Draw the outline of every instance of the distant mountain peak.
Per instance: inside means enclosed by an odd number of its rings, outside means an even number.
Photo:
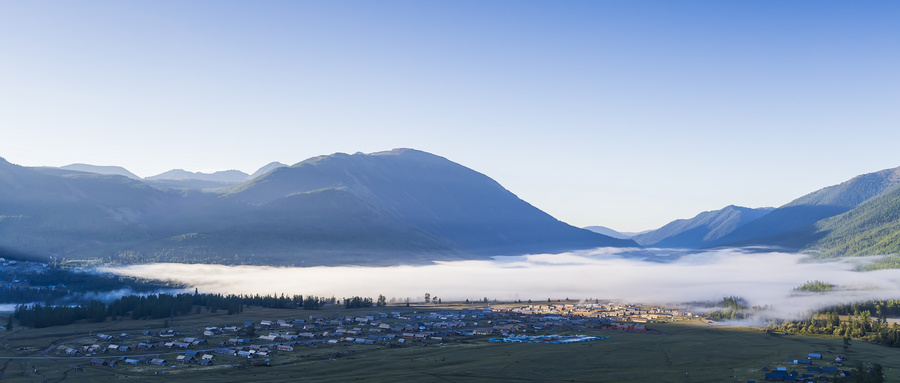
[[[220,182],[235,183],[239,183],[245,181],[250,175],[237,170],[231,170],[217,171],[212,173],[192,172],[181,169],[174,169],[154,176],[145,178],[145,180],[155,181],[156,180],[196,180]]]
[[[289,166],[280,162],[275,161],[267,164],[260,168],[255,172],[247,177],[246,180],[251,180],[255,179],[272,171],[275,169]]]
[[[122,167],[118,166],[102,166],[79,163],[72,164],[60,167],[60,169],[107,175],[119,175],[136,180],[140,180],[141,178],[133,173]]]
[[[596,233],[619,239],[631,239],[632,236],[615,230],[604,226],[588,226],[583,229],[589,230]]]

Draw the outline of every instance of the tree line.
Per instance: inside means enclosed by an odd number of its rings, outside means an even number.
[[[900,347],[900,327],[897,323],[887,324],[887,316],[900,316],[900,300],[881,300],[833,306],[819,311],[807,319],[770,324],[769,328],[773,330],[793,333],[829,335],[845,338],[845,344],[849,343],[850,339],[861,340],[891,347]],[[847,320],[842,320],[840,316],[846,316]]]
[[[292,295],[294,296],[215,294],[195,293],[135,295],[124,296],[108,304],[95,300],[75,306],[64,306],[44,305],[39,303],[17,306],[13,316],[22,326],[38,328],[71,324],[79,320],[88,320],[99,323],[109,318],[124,317],[129,316],[133,319],[157,319],[194,314],[199,314],[203,309],[210,313],[225,309],[229,315],[241,313],[246,305],[268,308],[318,310],[328,303],[336,303],[336,299],[314,296]],[[371,306],[371,298],[366,298]]]

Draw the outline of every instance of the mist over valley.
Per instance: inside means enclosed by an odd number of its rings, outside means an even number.
[[[143,278],[160,278],[198,287],[201,292],[251,294],[305,294],[343,297],[382,294],[398,304],[406,301],[421,302],[426,292],[447,301],[481,300],[485,297],[492,301],[532,301],[539,304],[548,300],[596,300],[667,304],[693,302],[716,302],[728,296],[743,297],[750,306],[765,307],[754,319],[759,326],[769,319],[795,319],[807,316],[813,311],[839,304],[891,298],[900,295],[900,273],[896,270],[858,271],[860,267],[873,262],[872,257],[824,261],[811,259],[808,255],[755,248],[749,249],[732,248],[704,251],[665,249],[598,248],[590,250],[562,253],[496,257],[492,260],[442,261],[432,265],[372,267],[358,266],[282,267],[184,264],[161,263],[101,269],[105,272]],[[834,290],[821,293],[802,293],[795,289],[807,282],[819,280],[838,285]]]

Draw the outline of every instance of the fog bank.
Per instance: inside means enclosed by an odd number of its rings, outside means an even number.
[[[778,252],[753,252],[747,249],[727,249],[685,254],[669,249],[643,250],[611,248],[599,248],[593,250],[554,254],[539,254],[511,257],[499,257],[486,261],[441,262],[426,266],[367,267],[351,266],[325,267],[283,267],[174,264],[153,264],[103,269],[119,274],[145,278],[168,279],[196,286],[201,292],[259,294],[295,294],[344,297],[356,296],[375,297],[379,294],[402,301],[408,298],[417,302],[426,292],[445,301],[488,298],[501,300],[594,299],[650,303],[673,303],[695,301],[717,301],[726,296],[741,296],[754,306],[769,306],[770,315],[781,318],[795,317],[829,305],[863,300],[900,298],[900,270],[853,271],[858,263],[871,261],[865,258],[845,259],[829,262],[810,262],[801,254]],[[839,285],[838,290],[823,294],[798,294],[792,289],[812,279]]]

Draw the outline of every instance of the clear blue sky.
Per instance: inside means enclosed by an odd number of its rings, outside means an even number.
[[[123,166],[143,177],[176,168],[198,171],[238,169],[249,173],[272,160],[293,164],[314,155],[411,147],[435,153],[489,175],[522,198],[562,220],[578,226],[603,225],[622,231],[644,230],[731,204],[755,207],[781,205],[801,195],[864,173],[900,165],[900,2],[758,1],[407,1],[108,1],[5,1],[0,4],[0,156],[16,164],[59,166],[75,162]]]

